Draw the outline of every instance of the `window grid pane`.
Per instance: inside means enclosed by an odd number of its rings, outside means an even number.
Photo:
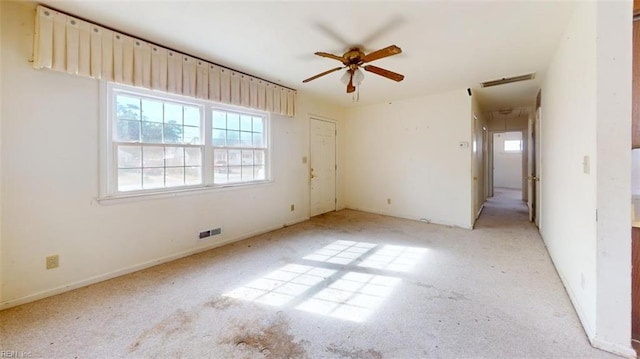
[[[213,170],[214,174],[214,184],[228,184],[259,181],[266,180],[266,170],[266,146],[264,126],[265,117],[215,109],[212,113],[212,141],[214,148]]]
[[[116,166],[118,170],[118,188],[119,192],[197,185],[203,184],[202,171],[202,159],[203,147],[188,147],[174,146],[170,147],[149,145],[129,145],[123,144],[117,146],[117,153]]]
[[[127,94],[116,94],[116,117],[114,133],[114,140],[121,142],[152,143],[175,143],[202,144],[203,115],[199,107],[170,101],[154,99]]]

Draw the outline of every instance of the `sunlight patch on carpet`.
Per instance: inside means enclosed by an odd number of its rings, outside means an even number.
[[[304,264],[290,263],[228,293],[223,296],[275,306],[288,306],[303,311],[355,322],[363,322],[382,305],[401,281],[396,275],[400,272],[410,272],[419,262],[427,251],[426,248],[409,247],[396,245],[386,245],[364,242],[338,240],[302,258]]]

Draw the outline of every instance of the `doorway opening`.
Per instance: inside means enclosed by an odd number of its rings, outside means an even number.
[[[524,148],[523,133],[520,131],[513,131],[509,132],[495,132],[492,139],[493,143],[493,192],[503,189],[512,192],[519,191],[521,198],[525,198],[524,193],[523,178],[523,156]]]

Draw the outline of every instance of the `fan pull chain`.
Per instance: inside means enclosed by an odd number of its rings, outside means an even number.
[[[356,89],[356,92],[353,93],[352,98],[352,102],[359,102],[359,85]]]

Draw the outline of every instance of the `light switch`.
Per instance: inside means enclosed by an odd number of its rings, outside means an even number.
[[[589,156],[585,156],[584,155],[582,164],[583,166],[583,171],[585,174],[589,174],[590,172],[590,160]]]
[[[303,156],[302,161],[303,164],[306,164],[307,162],[307,157],[305,156]]]

